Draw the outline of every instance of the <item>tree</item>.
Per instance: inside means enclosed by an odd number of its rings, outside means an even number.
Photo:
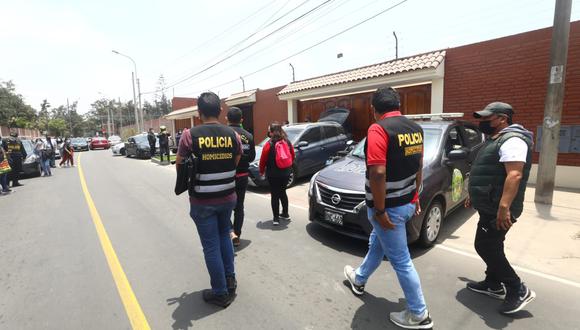
[[[50,103],[48,103],[47,99],[44,99],[40,106],[41,108],[40,112],[39,113],[37,127],[41,127],[46,130],[45,131],[49,132],[49,125],[50,117],[49,110],[47,110],[51,107]]]
[[[11,81],[4,82],[0,80],[0,125],[27,128],[36,128],[37,122],[37,115],[35,110],[30,105],[26,104],[22,96],[22,95],[16,93],[16,88],[13,82]]]
[[[60,118],[54,118],[56,119],[51,119],[49,122],[49,129],[50,133],[55,135],[56,136],[65,136],[68,134],[66,134],[68,129],[67,127],[67,123],[64,119]]]

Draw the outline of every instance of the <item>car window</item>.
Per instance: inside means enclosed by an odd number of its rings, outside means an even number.
[[[424,137],[423,142],[424,150],[424,154],[423,156],[424,160],[429,160],[437,154],[439,142],[442,133],[440,129],[428,128],[423,128],[423,133]],[[351,155],[364,159],[366,158],[365,153],[364,147],[366,138],[362,139],[351,152]]]
[[[325,138],[333,138],[338,136],[343,133],[342,127],[334,126],[325,126],[324,128],[324,132]]]
[[[459,127],[452,127],[448,132],[446,139],[445,146],[446,153],[448,153],[452,150],[460,149],[461,147],[465,146],[459,130]]]
[[[311,144],[321,141],[322,137],[321,132],[321,128],[319,127],[311,127],[304,133],[300,139],[300,141],[305,141]]]
[[[467,147],[472,148],[480,144],[483,140],[481,132],[474,127],[470,127],[466,126],[464,128],[464,132],[465,142]]]

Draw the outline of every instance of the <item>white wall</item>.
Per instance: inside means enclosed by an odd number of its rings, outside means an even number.
[[[556,171],[555,185],[556,187],[576,189],[580,189],[580,167],[574,166],[557,166]],[[530,172],[530,176],[528,182],[536,184],[538,164],[533,164]]]

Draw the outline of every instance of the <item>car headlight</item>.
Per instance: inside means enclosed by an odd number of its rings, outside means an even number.
[[[319,172],[316,172],[312,177],[309,184],[308,195],[309,197],[313,195],[314,193],[314,188],[317,176],[318,176]]]

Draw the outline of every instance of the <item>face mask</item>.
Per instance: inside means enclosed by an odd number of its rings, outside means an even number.
[[[487,135],[492,135],[495,131],[496,130],[495,128],[491,126],[491,120],[486,120],[488,121],[480,121],[479,123],[479,127],[482,132]]]

